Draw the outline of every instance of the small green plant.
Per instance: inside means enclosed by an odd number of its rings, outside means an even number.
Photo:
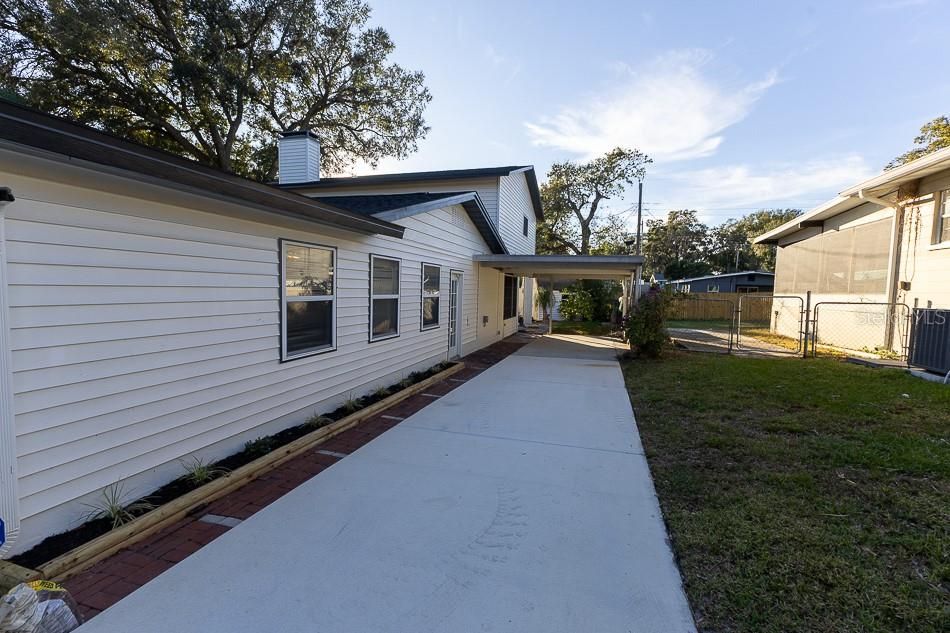
[[[116,482],[105,488],[102,492],[102,497],[97,503],[85,504],[89,509],[83,516],[84,521],[90,521],[102,519],[107,519],[111,521],[113,530],[133,520],[137,516],[155,508],[154,504],[141,500],[125,505],[124,500],[126,496],[124,482]]]
[[[252,457],[257,457],[265,455],[271,452],[278,447],[276,439],[269,436],[267,437],[260,437],[254,440],[251,440],[245,443],[244,453]]]
[[[186,479],[194,485],[199,486],[227,473],[227,469],[216,467],[212,464],[203,460],[197,456],[193,456],[191,462],[181,462],[186,471]]]
[[[374,391],[374,396],[381,399],[389,396],[391,392],[388,388],[384,387],[380,387]]]
[[[542,320],[548,320],[553,302],[553,296],[551,288],[542,286],[538,288],[536,299],[538,305],[542,310]]]
[[[669,340],[669,336],[665,326],[667,301],[667,295],[657,287],[653,287],[643,295],[629,316],[626,325],[626,330],[631,350],[634,354],[654,358],[660,357]]]
[[[329,425],[333,423],[333,419],[323,415],[315,414],[309,418],[305,423],[312,428],[317,429],[322,428]]]
[[[342,406],[345,411],[349,413],[353,413],[361,408],[361,400],[350,395],[343,403]]]
[[[410,379],[412,378],[407,377],[400,381],[397,385],[399,388],[403,389],[407,388],[413,384],[414,384],[414,380]]]

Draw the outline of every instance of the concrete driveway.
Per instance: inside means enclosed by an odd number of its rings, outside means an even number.
[[[306,631],[332,633],[515,632],[689,632],[695,629],[671,553],[613,346],[601,339],[558,336],[539,339],[416,414],[255,515],[92,620],[80,631],[121,633]]]

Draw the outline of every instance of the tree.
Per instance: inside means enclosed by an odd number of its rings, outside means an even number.
[[[653,160],[638,150],[617,148],[586,163],[562,162],[554,164],[549,171],[547,181],[542,185],[541,192],[545,213],[545,220],[539,224],[537,231],[537,249],[539,253],[588,255],[599,244],[617,240],[618,231],[623,231],[616,215],[603,217],[601,203],[623,193],[626,186],[644,178],[646,165]]]
[[[651,272],[661,272],[669,279],[682,278],[707,274],[712,270],[706,259],[709,242],[709,228],[699,221],[696,210],[675,210],[669,211],[666,219],[647,219],[644,240],[643,253],[646,259],[646,267]]]
[[[431,98],[421,72],[409,71],[387,60],[395,47],[385,29],[368,26],[371,8],[361,0],[0,0],[0,64],[8,77],[3,85],[35,106],[219,168],[265,180],[276,175],[276,138],[279,131],[313,129],[321,137],[323,166],[331,172],[342,171],[359,159],[374,166],[381,157],[405,157],[428,132],[422,113]]]
[[[713,229],[707,259],[713,270],[717,272],[735,272],[739,270],[760,270],[773,271],[775,264],[775,245],[752,245],[752,239],[800,215],[802,210],[794,209],[766,209],[754,212],[738,219],[729,219]],[[738,255],[738,267],[735,263]]]
[[[920,129],[920,134],[914,138],[914,143],[919,146],[912,149],[897,157],[884,168],[891,169],[943,148],[950,147],[950,119],[946,116],[940,116],[926,123]]]

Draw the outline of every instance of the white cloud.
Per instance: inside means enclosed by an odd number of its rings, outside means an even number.
[[[755,102],[778,81],[777,72],[770,72],[762,80],[734,89],[716,84],[703,73],[712,56],[706,51],[691,50],[670,52],[638,70],[623,64],[611,65],[617,76],[614,86],[601,94],[594,95],[574,105],[565,106],[556,114],[526,125],[533,143],[572,152],[585,159],[601,154],[616,146],[638,147],[656,159],[668,161],[696,158],[713,154],[723,141],[721,133],[747,116]]]
[[[701,210],[737,210],[734,215],[739,216],[756,207],[805,207],[816,206],[818,201],[829,199],[842,189],[871,176],[874,172],[860,156],[850,155],[832,159],[819,159],[793,164],[783,164],[762,168],[754,168],[747,165],[731,165],[657,175],[658,187],[674,193],[662,195],[664,208],[689,208]],[[727,215],[717,212],[717,216]]]

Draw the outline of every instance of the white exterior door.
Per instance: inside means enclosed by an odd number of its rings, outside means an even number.
[[[460,326],[462,318],[462,284],[463,276],[461,272],[451,271],[450,276],[449,301],[449,354],[451,358],[456,358],[462,356],[462,340]]]

